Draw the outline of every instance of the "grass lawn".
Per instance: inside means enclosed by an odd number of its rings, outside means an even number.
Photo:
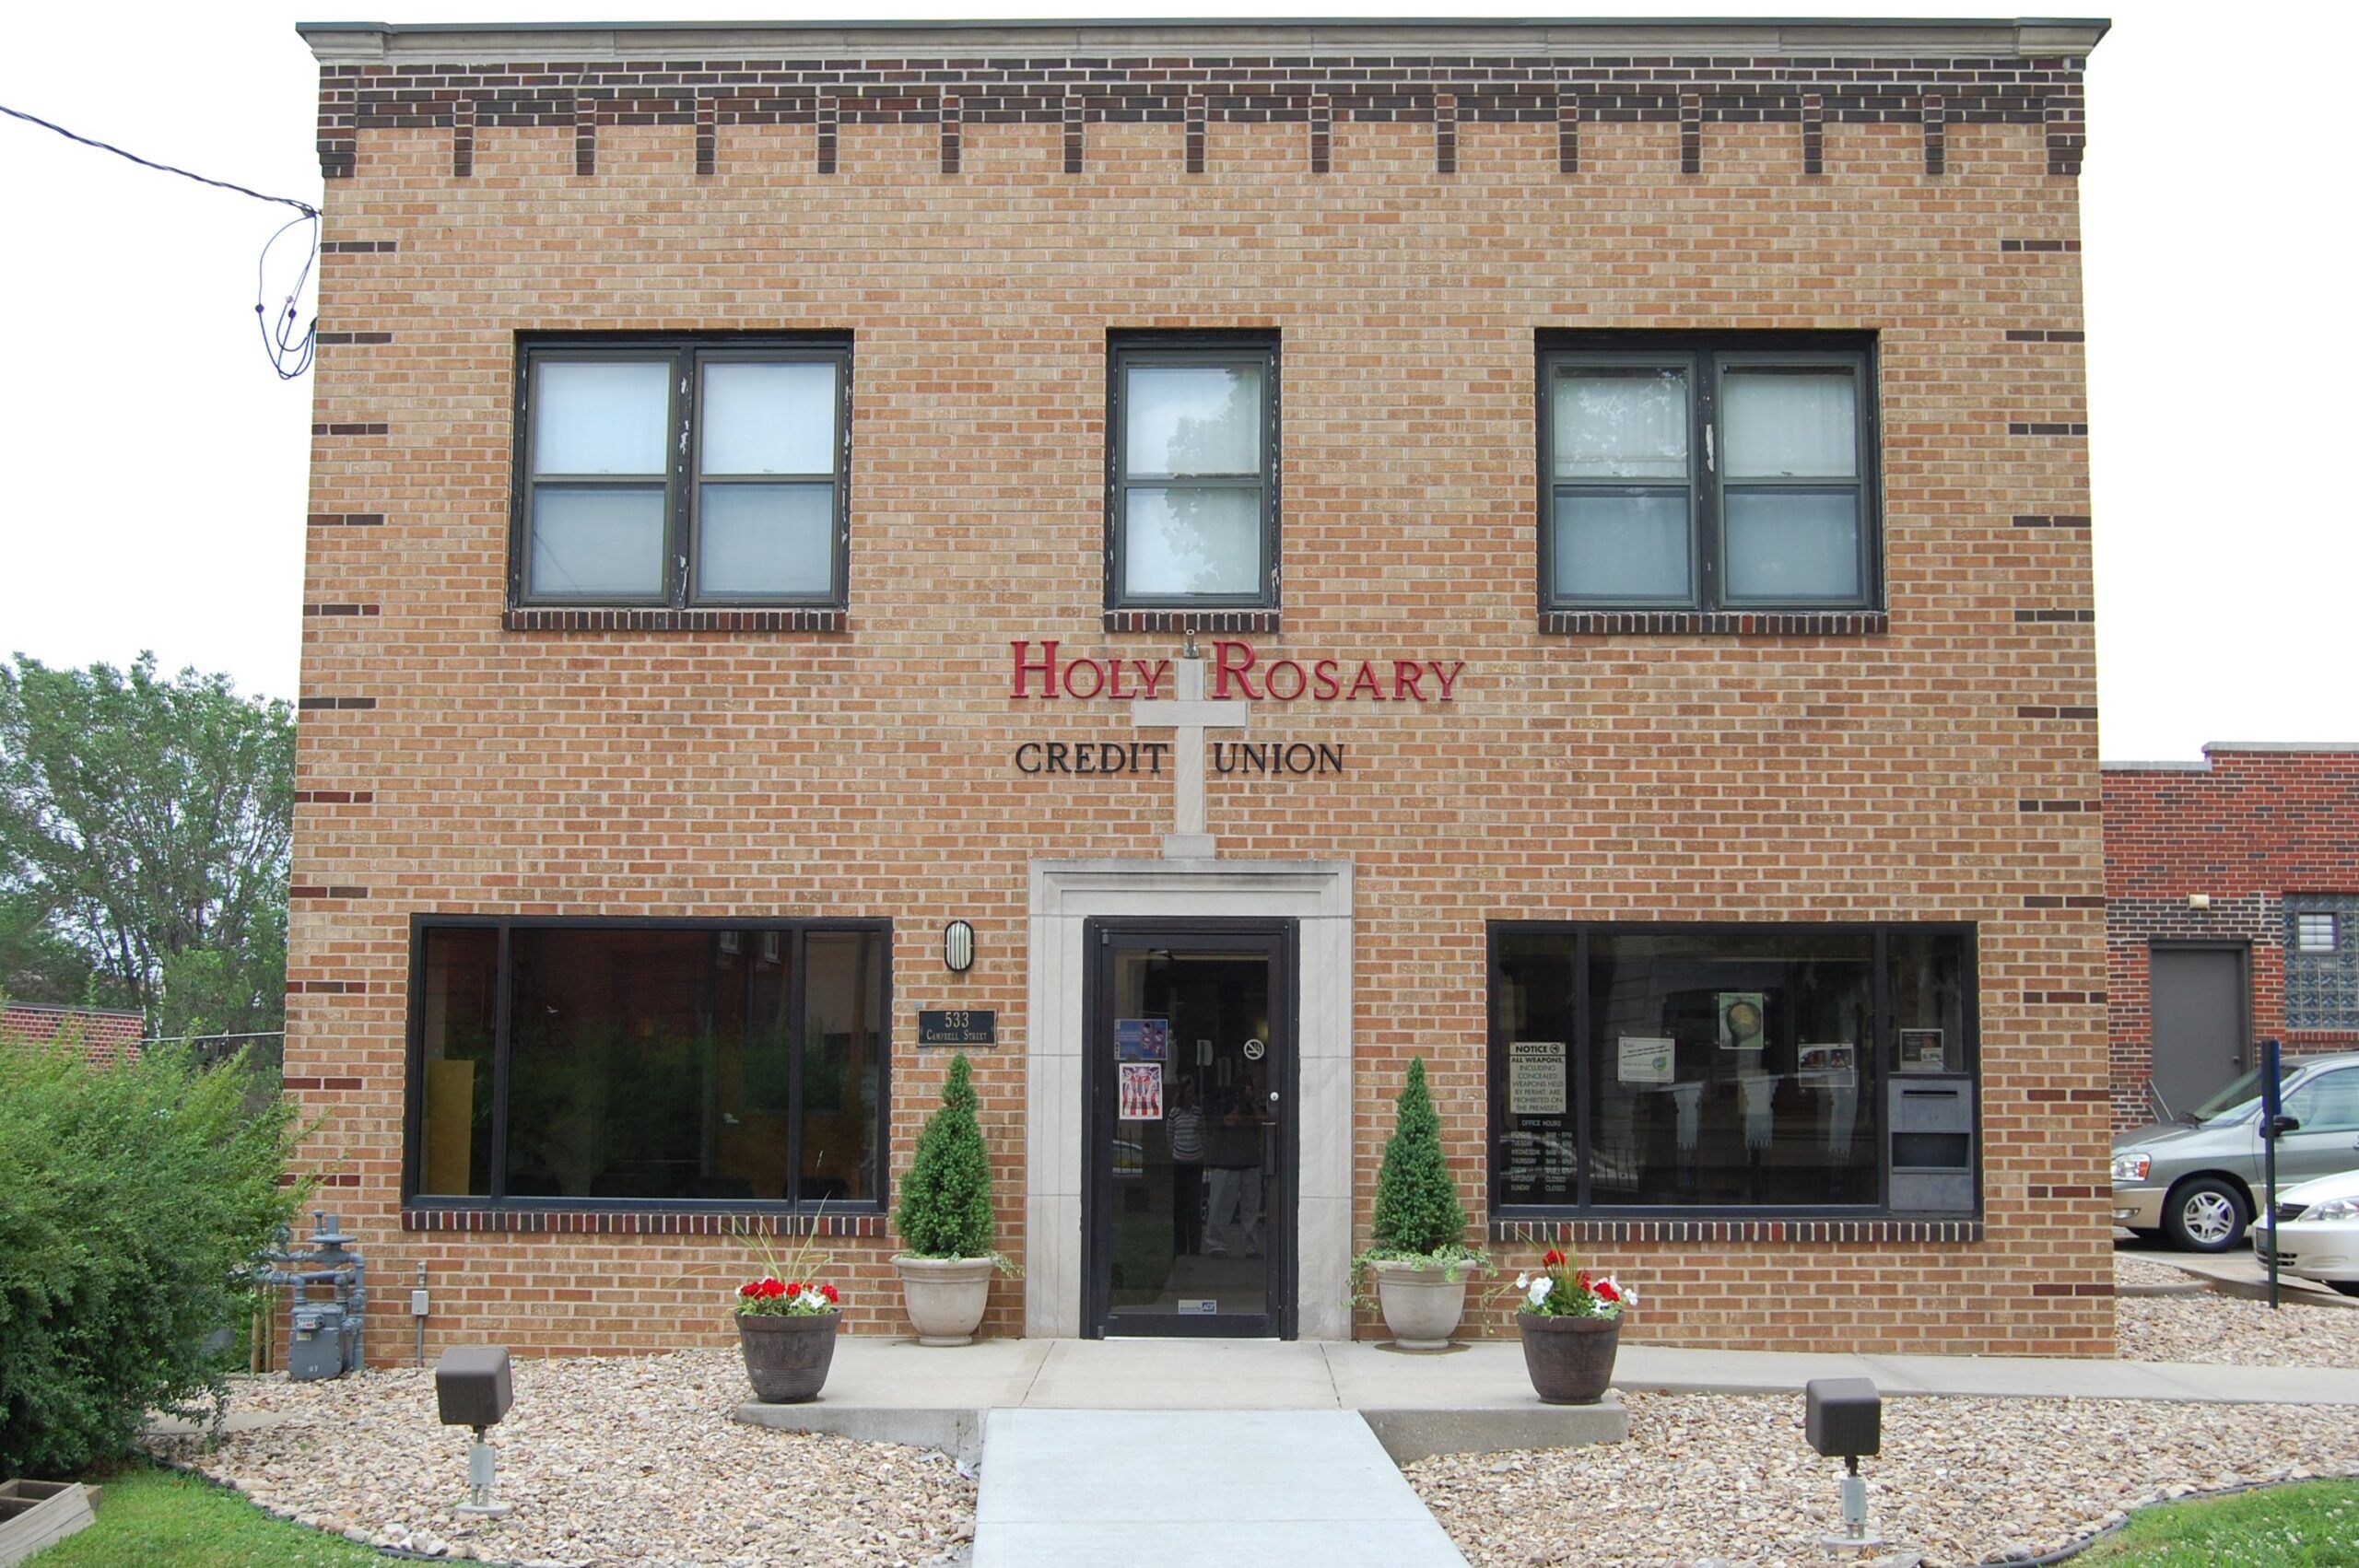
[[[176,1472],[138,1464],[97,1479],[104,1490],[94,1525],[27,1561],[38,1568],[139,1568],[168,1563],[174,1568],[382,1568],[386,1558],[357,1544],[273,1517],[231,1492]]]
[[[2212,1565],[2292,1565],[2295,1568],[2359,1568],[2359,1481],[2334,1480],[2271,1488],[2216,1500],[2176,1504],[2136,1512],[2126,1528],[2073,1561],[2078,1564],[2121,1564],[2145,1568],[2208,1568]]]

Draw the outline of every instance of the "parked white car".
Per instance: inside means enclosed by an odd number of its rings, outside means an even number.
[[[2251,1227],[2255,1250],[2265,1268],[2272,1248],[2281,1248],[2277,1260],[2281,1271],[2321,1282],[2346,1295],[2359,1296],[2359,1169],[2313,1180],[2282,1190],[2274,1214]]]

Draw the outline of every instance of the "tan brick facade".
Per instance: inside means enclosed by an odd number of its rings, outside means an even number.
[[[945,1062],[913,1045],[918,1006],[996,1008],[1001,1044],[975,1054],[1008,1253],[1024,1258],[1027,873],[1032,861],[1154,856],[1170,818],[1168,779],[1023,776],[1010,759],[1023,741],[1136,739],[1122,704],[1012,700],[1009,641],[1055,638],[1071,652],[1169,655],[1174,634],[1106,630],[1102,595],[1107,334],[1124,328],[1266,328],[1283,343],[1283,607],[1262,656],[1464,660],[1451,702],[1262,706],[1253,738],[1347,744],[1340,775],[1211,780],[1210,824],[1227,859],[1349,861],[1357,884],[1353,1040],[1358,1228],[1406,1059],[1424,1055],[1471,1211],[1485,1187],[1487,920],[1970,920],[1978,926],[1984,1212],[1978,1240],[1690,1222],[1690,1240],[1599,1227],[1588,1251],[1647,1293],[1633,1339],[1701,1344],[2085,1354],[2111,1350],[2105,947],[2077,210],[2078,57],[2016,62],[2071,82],[2070,155],[2059,171],[2057,114],[1948,115],[1939,66],[1882,61],[1914,112],[1845,119],[1810,91],[1807,113],[1614,118],[1595,94],[1575,110],[1575,170],[1558,112],[1487,120],[1407,68],[1414,111],[1204,123],[1088,122],[1075,172],[1072,124],[851,116],[749,123],[689,109],[669,124],[593,122],[593,172],[574,123],[511,123],[464,91],[427,124],[349,109],[382,65],[343,65],[329,36],[330,170],[307,573],[287,1081],[325,1121],[313,1157],[380,1280],[432,1271],[433,1334],[536,1351],[643,1351],[722,1339],[734,1246],[689,1235],[406,1232],[400,1205],[410,919],[420,912],[876,917],[893,919],[893,1166],[901,1169]],[[1877,334],[1886,614],[1845,629],[1551,630],[1535,612],[1535,343],[1560,328],[1837,329]],[[505,622],[519,332],[819,330],[853,338],[850,605],[839,630],[510,630]],[[885,1236],[837,1240],[855,1328],[894,1332],[901,1318]],[[943,971],[939,934],[968,919],[981,956],[964,977]],[[1020,1331],[1021,1288],[1000,1286],[990,1328]],[[373,1346],[409,1340],[390,1290]],[[923,64],[900,35],[864,52]]]

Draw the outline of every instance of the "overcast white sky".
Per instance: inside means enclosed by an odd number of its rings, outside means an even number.
[[[2124,0],[2088,74],[2092,141],[2083,184],[2095,474],[2103,752],[2107,758],[2192,757],[2206,740],[2359,741],[2353,598],[2359,546],[2346,452],[2354,332],[2342,95],[2323,65],[2359,57],[2359,6],[2224,12],[2218,5]],[[6,365],[0,390],[0,647],[53,663],[121,662],[152,648],[167,665],[229,671],[245,688],[291,698],[296,685],[310,381],[278,382],[261,354],[252,310],[256,252],[285,211],[148,171],[0,119],[0,197],[10,218],[0,252]],[[413,11],[183,0],[169,6],[18,6],[0,61],[0,101],[149,156],[268,192],[315,201],[314,62],[291,28],[302,19],[445,20],[681,18],[1204,15],[1176,1],[869,6],[514,0]],[[1989,15],[1971,4],[1609,0],[1607,15]],[[1436,14],[1448,6],[1301,0],[1272,14]],[[1483,14],[1563,15],[1567,6],[1485,0]]]

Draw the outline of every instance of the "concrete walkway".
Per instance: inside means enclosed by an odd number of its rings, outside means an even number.
[[[1465,1562],[1358,1415],[1343,1410],[1131,1410],[1020,1408],[991,1410],[986,1419],[987,1454],[978,1507],[973,1568],[1236,1568],[1239,1563],[1385,1564],[1390,1568],[1463,1568]]]

